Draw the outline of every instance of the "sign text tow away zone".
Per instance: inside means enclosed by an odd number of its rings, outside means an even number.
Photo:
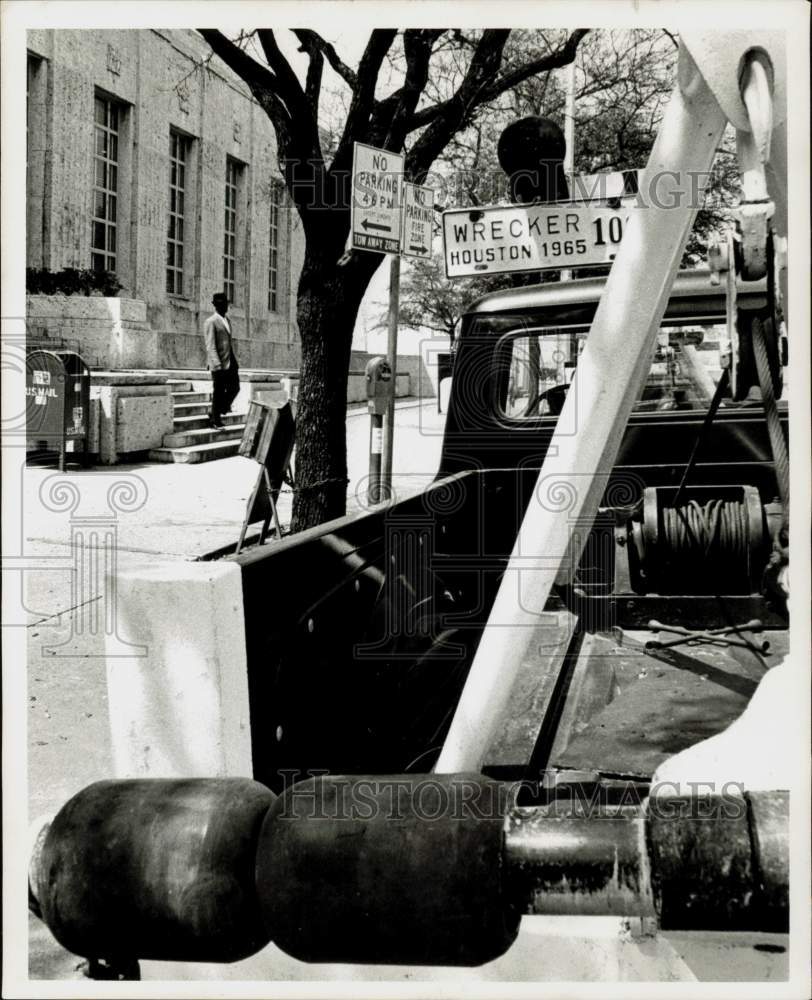
[[[561,202],[553,205],[500,206],[479,209],[451,210],[443,213],[443,231],[446,272],[448,278],[473,276],[478,274],[529,271],[611,263],[617,253],[629,213],[627,205],[614,208],[604,204],[582,204]]]

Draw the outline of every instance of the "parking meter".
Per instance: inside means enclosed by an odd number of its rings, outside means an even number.
[[[379,503],[381,499],[381,461],[383,446],[383,417],[387,410],[394,388],[391,367],[385,357],[374,357],[367,362],[365,373],[368,408],[370,415],[370,437],[368,499],[370,503]]]
[[[367,362],[365,374],[366,378],[366,387],[369,413],[376,416],[383,416],[386,411],[393,388],[392,374],[390,365],[385,357],[374,357]]]

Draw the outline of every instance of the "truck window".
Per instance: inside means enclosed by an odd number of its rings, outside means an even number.
[[[501,410],[503,416],[517,420],[560,414],[569,385],[577,371],[578,360],[585,344],[588,332],[587,328],[525,328],[505,335],[501,347],[510,353],[507,390]],[[663,326],[659,332],[656,350],[642,395],[635,405],[635,412],[703,409],[707,408],[721,373],[720,348],[724,347],[726,332],[724,324]]]

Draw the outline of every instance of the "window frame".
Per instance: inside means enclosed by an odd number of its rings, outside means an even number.
[[[223,289],[232,305],[238,304],[237,294],[239,285],[237,278],[237,265],[239,258],[237,247],[239,232],[239,204],[242,174],[244,170],[244,164],[235,158],[227,155],[224,191],[223,271]]]
[[[186,282],[187,275],[186,262],[188,244],[187,207],[189,203],[189,191],[188,182],[192,145],[191,137],[170,126],[169,141],[169,200],[167,214],[166,257],[165,276],[166,294],[174,297],[189,298]]]
[[[27,266],[40,267],[44,265],[45,226],[50,232],[50,220],[44,209],[46,164],[51,143],[49,114],[46,107],[48,83],[50,68],[49,60],[37,53],[26,49],[26,260]]]
[[[90,267],[95,270],[104,270],[117,273],[120,249],[118,204],[122,164],[121,153],[124,111],[124,104],[97,90],[94,94],[93,133],[93,167],[90,246]],[[104,234],[103,247],[96,246],[96,236],[100,225]],[[97,214],[98,195],[103,197],[103,214]],[[98,180],[100,163],[102,167],[102,184]],[[115,169],[114,182],[110,183],[111,169]],[[101,123],[98,117],[100,105],[103,109]],[[101,153],[99,149],[100,135],[103,139]],[[101,257],[102,267],[97,266]]]
[[[275,314],[280,312],[280,277],[279,262],[281,209],[284,189],[284,182],[277,178],[272,178],[270,192],[269,229],[268,289],[268,311]]]
[[[589,332],[589,326],[581,323],[545,326],[535,323],[531,325],[521,324],[500,332],[495,347],[495,355],[500,374],[493,384],[490,405],[494,414],[501,423],[514,428],[529,428],[540,423],[554,423],[558,421],[558,414],[548,413],[525,416],[508,413],[506,408],[513,351],[512,343],[523,338],[527,340],[531,336],[554,336],[558,334],[581,334],[584,343]],[[649,414],[660,418],[664,413],[673,412],[685,415],[690,413],[699,414],[707,412],[708,404],[685,406],[672,411],[639,406],[641,402],[648,402],[642,397],[635,402],[631,417],[637,417]],[[660,332],[687,326],[723,327],[725,321],[715,318],[702,319],[682,319],[674,322],[662,321],[659,326]],[[577,359],[582,351],[577,349],[575,366],[571,382],[577,372]],[[657,360],[652,357],[652,366]],[[577,393],[577,380],[574,387]]]

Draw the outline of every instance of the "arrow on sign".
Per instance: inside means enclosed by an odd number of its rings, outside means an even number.
[[[369,222],[366,218],[361,222],[361,226],[366,230],[377,230],[382,231],[391,232],[391,227],[386,225],[377,224]]]
[[[415,252],[426,253],[428,250],[428,248],[424,246],[416,246],[410,244],[409,249]]]

